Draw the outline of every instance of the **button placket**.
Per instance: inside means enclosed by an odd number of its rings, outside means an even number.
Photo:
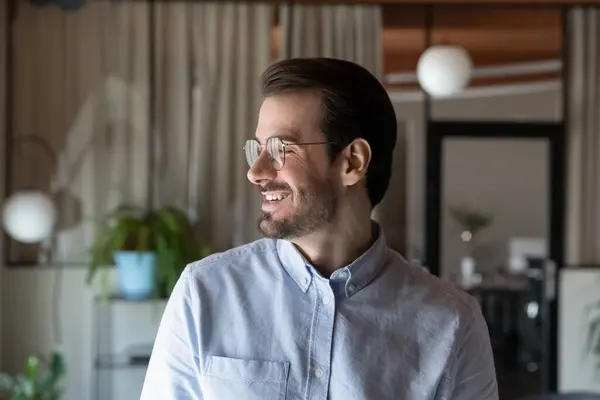
[[[316,321],[313,342],[311,350],[308,383],[308,398],[327,398],[327,394],[329,389],[329,371],[331,367],[331,353],[332,349],[335,311],[336,305],[334,292],[326,281],[322,282],[319,279],[316,294]],[[316,279],[313,283],[317,283]]]

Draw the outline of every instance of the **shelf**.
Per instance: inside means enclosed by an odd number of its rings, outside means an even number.
[[[111,294],[106,298],[101,295],[96,295],[95,298],[96,301],[101,303],[106,301],[107,302],[116,302],[133,303],[131,304],[138,303],[166,303],[168,299],[164,298],[156,298],[152,297],[150,298],[134,299],[126,298],[119,294]]]
[[[134,357],[126,355],[117,355],[110,354],[106,355],[103,355],[97,358],[95,363],[97,369],[104,369],[106,370],[115,369],[146,368],[149,361],[149,357]]]

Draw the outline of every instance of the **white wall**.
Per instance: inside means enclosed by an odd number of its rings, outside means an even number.
[[[592,320],[600,317],[600,270],[596,268],[581,269],[567,268],[561,271],[559,279],[560,300],[558,312],[559,318],[558,347],[558,390],[562,392],[577,391],[586,391],[600,393],[600,380],[598,380],[598,369],[600,360],[595,356],[589,353],[585,345],[589,326]]]
[[[515,139],[465,138],[455,137],[444,140],[442,149],[443,155],[443,164],[441,226],[441,258],[440,262],[442,276],[447,279],[459,276],[461,258],[469,255],[469,249],[460,237],[461,227],[451,216],[448,208],[465,206],[474,211],[488,213],[492,216],[492,222],[488,227],[478,234],[472,243],[477,273],[492,273],[495,268],[508,266],[509,258],[509,239],[516,237],[531,237],[548,239],[548,200],[549,144],[546,139]]]
[[[113,370],[102,369],[102,375],[95,375],[94,361],[97,350],[96,334],[102,333],[100,354],[114,353],[123,354],[131,344],[152,343],[165,302],[112,302],[105,306],[95,300],[96,289],[85,284],[86,269],[74,268],[51,268],[37,269],[31,268],[5,269],[0,302],[3,306],[3,358],[2,369],[12,373],[21,371],[26,357],[33,354],[48,354],[54,347],[53,322],[54,304],[58,304],[60,329],[62,333],[62,342],[68,370],[67,381],[67,392],[63,400],[83,400],[94,399],[96,378],[100,377],[103,391],[113,391],[113,395],[99,399],[130,400],[138,397],[145,372],[144,368],[121,368]],[[97,307],[111,307],[112,324],[105,318],[107,314]],[[111,386],[107,384],[107,374],[112,374]],[[101,324],[100,329],[96,329],[96,322]]]
[[[520,85],[504,90],[474,89],[465,93],[460,99],[437,100],[432,103],[432,117],[438,119],[525,121],[559,121],[562,117],[561,89],[559,83],[545,84]],[[407,181],[406,196],[407,214],[406,218],[408,258],[420,257],[420,253],[424,251],[425,173],[425,110],[421,95],[415,94],[397,93],[392,95],[398,119],[406,124],[406,167]],[[394,204],[393,198],[399,195],[394,189],[398,186],[396,182],[392,182],[387,200],[388,204]]]
[[[23,268],[19,269],[5,269],[3,279],[1,302],[3,306],[3,338],[4,342],[3,369],[10,373],[21,372],[26,357],[33,354],[47,354],[53,349],[53,314],[54,294],[59,292],[61,296],[58,300],[63,338],[69,371],[68,380],[68,395],[66,400],[85,399],[84,393],[89,393],[92,349],[92,314],[93,292],[84,285],[84,270],[71,269],[65,270],[54,268],[42,269]]]

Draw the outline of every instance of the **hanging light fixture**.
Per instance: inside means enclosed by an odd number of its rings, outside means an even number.
[[[57,220],[57,212],[54,203],[48,194],[37,190],[23,190],[17,192],[7,199],[2,208],[3,227],[10,237],[22,243],[38,243],[50,238]]]
[[[469,53],[461,46],[449,44],[439,44],[427,48],[420,58],[417,65],[417,76],[419,83],[423,90],[433,97],[439,98],[452,96],[464,90],[468,85],[471,79],[473,64]]]
[[[17,190],[5,200],[2,206],[2,223],[4,230],[10,237],[19,242],[29,244],[40,243],[52,238],[58,217],[58,212],[53,199],[50,194],[41,190],[26,187]],[[37,146],[46,153],[52,164],[56,166],[56,155],[50,145],[43,139],[37,135],[31,134],[11,138],[15,144],[21,145],[29,143]]]

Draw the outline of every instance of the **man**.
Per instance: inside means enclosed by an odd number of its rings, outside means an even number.
[[[379,203],[387,189],[392,169],[392,155],[396,140],[396,117],[386,90],[369,72],[353,63],[332,59],[290,59],[273,64],[263,75],[264,98],[254,139],[248,140],[244,148],[249,167],[248,178],[263,194],[260,229],[267,238],[212,256],[186,267],[169,301],[159,329],[141,397],[145,400],[251,400],[318,399],[487,400],[498,399],[496,378],[487,328],[476,302],[470,296],[419,269],[409,267],[403,258],[386,246],[384,232],[370,217],[373,207]]]

